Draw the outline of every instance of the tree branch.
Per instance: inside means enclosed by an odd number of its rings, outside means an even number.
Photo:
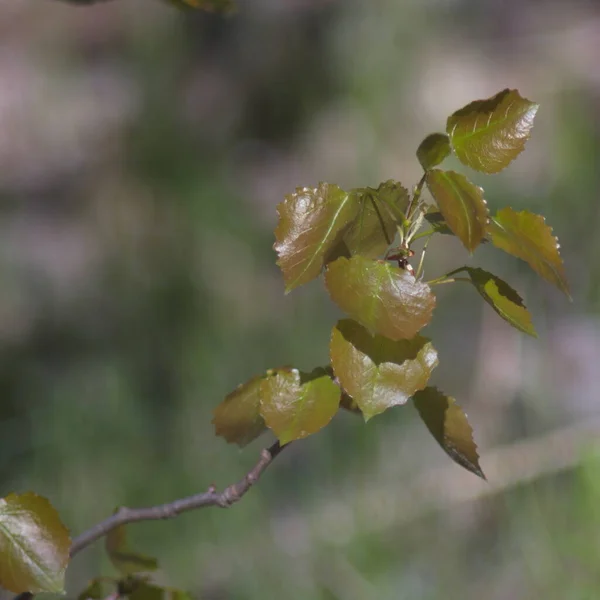
[[[273,460],[285,448],[277,442],[267,449],[263,449],[259,460],[256,464],[245,476],[242,480],[229,486],[219,494],[212,485],[207,492],[197,494],[160,505],[151,507],[133,508],[122,507],[114,514],[83,533],[74,539],[70,551],[71,558],[81,551],[119,526],[135,522],[167,519],[173,518],[186,511],[213,506],[227,508],[241,499],[258,480]]]

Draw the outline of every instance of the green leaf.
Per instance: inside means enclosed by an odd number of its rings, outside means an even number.
[[[448,135],[444,133],[434,133],[429,135],[422,141],[417,150],[417,157],[422,167],[426,171],[439,164],[451,153],[450,141]]]
[[[279,220],[275,232],[276,240],[274,247],[278,255],[277,263],[281,268],[286,286],[286,293],[318,276],[328,260],[328,255],[335,249],[357,215],[359,207],[356,196],[345,192],[335,185],[322,183],[316,188],[298,188],[296,193],[287,195],[285,201],[277,206]]]
[[[64,577],[69,558],[69,553],[71,542],[68,531],[61,521],[57,512],[47,499],[30,492],[23,494],[11,494],[0,500],[0,585],[11,592],[19,594],[28,591],[34,593],[45,592],[60,593],[64,591]]]
[[[408,206],[410,203],[410,196],[408,191],[400,182],[393,180],[388,180],[381,183],[375,191],[376,196],[380,203],[389,207],[396,219],[401,222],[405,219]]]
[[[424,388],[438,362],[437,353],[428,338],[417,336],[410,340],[393,341],[381,335],[372,336],[369,331],[354,320],[340,320],[333,330],[330,346],[330,356],[333,369],[343,389],[354,401],[363,414],[365,421],[391,407],[404,404],[416,391]]]
[[[486,203],[483,197],[483,190],[469,181],[465,176],[456,172],[434,169],[429,171],[426,176],[426,182],[429,190],[437,204],[447,225],[457,236],[469,252],[473,252],[485,236],[489,214]]]
[[[518,91],[505,89],[489,99],[474,101],[451,115],[447,121],[446,130],[450,137],[451,145],[459,160],[464,164],[476,170],[488,173],[497,173],[506,167],[523,151],[526,141],[529,139],[539,105],[521,97]]]
[[[413,400],[420,416],[432,435],[449,456],[458,464],[485,480],[485,476],[479,464],[479,457],[476,444],[473,440],[472,429],[463,410],[456,403],[455,399],[446,395],[434,387],[428,387],[414,394]]]
[[[192,599],[189,593],[178,589],[157,586],[146,581],[136,581],[131,592],[127,595],[130,600],[192,600]]]
[[[224,437],[228,443],[236,443],[242,448],[258,437],[267,428],[260,413],[260,390],[261,382],[265,376],[257,376],[245,383],[240,385],[224,399],[222,403],[217,406],[213,413],[214,416],[212,422],[215,426],[215,432],[217,436]]]
[[[267,425],[275,434],[282,445],[308,436],[318,431],[328,424],[339,408],[341,390],[323,369],[319,369],[310,374],[301,373],[294,368],[291,372],[280,372],[273,376],[263,380],[261,384],[261,413]]]
[[[525,333],[534,337],[538,337],[536,333],[531,320],[531,315],[525,307],[521,297],[513,288],[500,278],[482,269],[478,268],[465,267],[464,270],[468,273],[475,288],[483,298],[497,313],[503,319],[516,328]]]
[[[126,526],[122,525],[110,531],[107,535],[105,541],[105,547],[109,557],[114,567],[123,575],[132,575],[136,573],[142,573],[155,570],[159,567],[156,559],[130,550],[127,543]]]
[[[488,225],[488,235],[493,244],[504,251],[525,261],[542,277],[559,288],[570,298],[569,290],[563,263],[559,251],[559,246],[557,238],[553,236],[551,228],[546,224],[543,216],[526,211],[516,212],[509,206],[498,211]]]
[[[394,239],[396,232],[396,223],[385,206],[381,206],[376,190],[368,189],[356,192],[359,206],[358,215],[348,229],[343,238],[343,242],[348,250],[347,254],[341,253],[334,257],[329,255],[329,263],[341,256],[349,256],[358,254],[371,258],[379,256],[390,246]]]
[[[381,261],[375,261],[359,256],[350,259],[340,258],[328,265],[325,275],[326,286],[331,298],[341,309],[368,329],[393,340],[412,338],[430,321],[435,304],[435,298],[428,285],[416,280],[413,275],[402,269]]]
[[[102,578],[96,578],[89,581],[86,587],[78,596],[78,600],[101,600],[110,594],[109,589],[116,589],[118,584],[118,580],[110,580],[110,578],[100,577]]]

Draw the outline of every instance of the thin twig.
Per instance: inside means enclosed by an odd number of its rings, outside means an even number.
[[[245,476],[242,480],[229,486],[221,492],[216,492],[215,488],[211,486],[208,491],[160,505],[150,507],[132,508],[122,507],[114,514],[83,533],[74,539],[70,551],[71,558],[88,546],[119,526],[135,522],[167,519],[175,517],[184,512],[212,506],[227,508],[241,499],[258,480],[273,460],[285,447],[276,442],[271,447],[262,450],[260,458],[256,464]]]

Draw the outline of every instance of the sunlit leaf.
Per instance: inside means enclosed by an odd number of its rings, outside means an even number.
[[[260,413],[260,387],[263,376],[258,376],[239,386],[224,399],[222,403],[217,406],[213,413],[214,415],[212,422],[215,426],[215,432],[217,436],[224,437],[228,443],[235,443],[243,447],[258,437],[266,428],[264,421]]]
[[[438,364],[437,354],[429,339],[419,336],[409,340],[394,341],[380,335],[373,335],[356,321],[346,319],[340,321],[333,330],[330,346],[331,363],[335,374],[344,390],[354,401],[363,414],[365,421],[391,407],[404,404],[416,391],[425,388],[433,370]]]
[[[427,172],[426,183],[444,218],[446,224],[458,237],[469,252],[473,252],[485,236],[489,214],[486,203],[483,197],[483,190],[469,181],[465,176],[456,172],[434,169]]]
[[[450,141],[448,135],[443,133],[434,133],[427,136],[421,143],[418,148],[416,153],[419,161],[424,170],[430,169],[441,163],[451,152]]]
[[[377,191],[366,189],[357,194],[357,201],[359,205],[358,214],[343,237],[343,242],[347,247],[349,255],[359,254],[367,257],[374,258],[381,255],[391,244],[396,234],[396,223],[385,206],[381,205],[377,195]],[[341,253],[337,256],[328,256],[328,263],[347,254]]]
[[[107,535],[105,541],[106,550],[113,565],[122,575],[131,575],[137,573],[142,573],[156,570],[159,567],[156,559],[136,552],[129,549],[127,539],[126,530],[126,526],[122,525],[110,531]]]
[[[479,464],[479,458],[471,427],[464,412],[452,397],[446,395],[434,387],[428,387],[414,394],[413,400],[420,416],[432,435],[449,456],[457,463],[485,480],[485,476]]]
[[[505,89],[489,99],[474,101],[454,113],[448,118],[446,130],[450,137],[452,148],[461,162],[474,169],[488,173],[496,173],[508,166],[523,150],[531,132],[539,105],[521,97],[517,90]]]
[[[278,205],[279,220],[275,232],[276,240],[274,247],[278,255],[278,263],[283,273],[287,292],[317,277],[328,260],[328,256],[336,247],[357,215],[359,207],[356,195],[347,193],[335,185],[322,183],[316,188],[298,188],[294,194],[287,195],[285,201]]]
[[[464,271],[468,273],[476,289],[483,298],[497,313],[502,318],[519,330],[534,337],[538,337],[536,333],[531,320],[531,315],[525,307],[521,297],[513,288],[500,278],[480,268],[475,268],[465,267]]]
[[[490,222],[488,228],[489,238],[494,245],[508,253],[525,261],[542,277],[555,285],[570,297],[569,290],[563,263],[559,251],[559,244],[550,227],[546,225],[544,217],[527,211],[516,212],[509,206],[498,211],[494,218]]]
[[[343,311],[373,332],[378,333],[393,340],[412,338],[430,321],[435,304],[435,298],[428,285],[416,280],[413,275],[402,269],[385,262],[371,260],[358,255],[350,259],[341,258],[328,265],[325,275],[326,285],[331,298]]]
[[[59,593],[63,591],[65,571],[69,560],[69,551],[71,543],[68,531],[61,521],[57,512],[47,499],[32,493],[11,494],[0,500],[0,585],[11,592],[18,593],[29,591],[33,593],[44,592]]]
[[[303,438],[318,431],[328,424],[339,408],[341,390],[322,368],[310,374],[301,373],[295,369],[289,372],[280,372],[263,380],[261,384],[261,412],[267,425],[275,434],[282,445],[294,440]]]

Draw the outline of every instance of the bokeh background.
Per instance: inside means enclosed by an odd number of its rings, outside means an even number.
[[[500,175],[467,174],[484,188],[491,209],[506,205],[543,213],[559,237],[572,288],[573,303],[531,273],[524,263],[484,247],[471,259],[452,238],[432,242],[425,270],[432,278],[464,262],[491,268],[524,294],[540,337],[535,341],[510,328],[466,286],[441,286],[435,318],[428,330],[441,355],[434,381],[467,409],[490,483],[481,482],[445,457],[409,406],[392,410],[367,424],[350,414],[339,415],[327,429],[284,452],[254,490],[229,512],[212,509],[129,528],[133,544],[160,559],[159,581],[189,590],[198,599],[435,600],[600,599],[600,83],[600,3],[571,0],[243,0],[233,18],[183,11],[149,0],[116,0],[81,9],[50,0],[0,0],[0,494],[32,489],[49,497],[74,533],[81,532],[120,505],[150,505],[236,481],[255,461],[268,436],[241,451],[214,436],[210,420],[214,406],[239,383],[269,367],[290,363],[304,370],[326,363],[329,332],[339,314],[317,281],[285,297],[272,246],[276,204],[295,188],[325,180],[349,188],[396,178],[411,187],[421,175],[413,152],[425,134],[444,129],[447,115],[472,100],[512,87],[541,104],[532,139],[519,159]],[[69,596],[74,597],[91,576],[114,573],[99,542],[75,558],[68,572]]]

